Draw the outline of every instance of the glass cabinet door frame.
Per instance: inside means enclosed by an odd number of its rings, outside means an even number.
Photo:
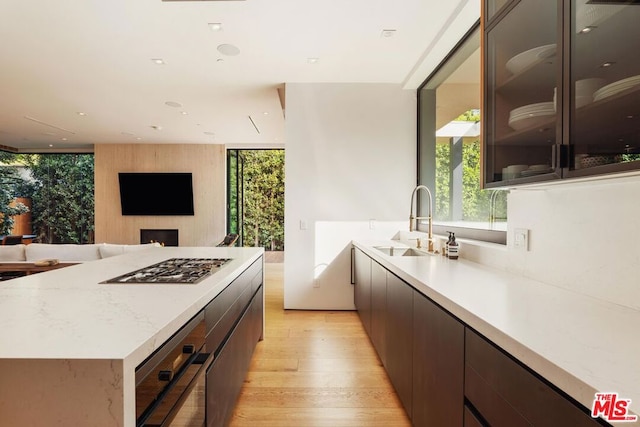
[[[572,72],[572,60],[573,38],[572,19],[573,15],[572,0],[556,0],[557,10],[557,27],[556,38],[557,48],[556,79],[557,83],[556,140],[552,150],[552,161],[553,173],[526,178],[518,178],[509,182],[501,181],[490,182],[489,177],[494,171],[484,170],[488,165],[488,127],[496,124],[487,122],[482,124],[483,152],[482,184],[484,188],[502,188],[553,180],[570,178],[589,177],[635,170],[639,169],[638,162],[616,163],[600,166],[595,170],[591,168],[578,169],[574,167],[575,155],[575,147],[571,143],[573,105]],[[481,19],[482,25],[481,33],[483,50],[482,57],[482,76],[483,94],[482,107],[484,111],[483,118],[491,117],[495,123],[495,117],[493,113],[489,114],[489,100],[491,96],[488,84],[491,77],[488,72],[490,63],[488,39],[491,31],[522,2],[532,0],[512,0],[506,3],[489,18],[489,0],[484,0]]]
[[[506,3],[492,16],[488,20],[484,19],[489,15],[489,0],[484,0],[481,20],[482,24],[481,33],[483,50],[482,57],[482,87],[483,97],[482,101],[483,115],[482,131],[483,147],[482,188],[506,188],[518,185],[546,181],[559,180],[562,176],[562,163],[559,161],[567,156],[562,148],[563,134],[564,107],[557,109],[554,133],[555,137],[555,143],[549,147],[553,172],[529,177],[523,177],[508,181],[499,181],[489,182],[487,173],[494,173],[487,170],[487,134],[489,126],[495,126],[495,117],[493,112],[489,115],[489,100],[491,96],[488,91],[488,80],[490,76],[488,72],[488,65],[490,61],[488,43],[489,33],[522,2],[531,0],[512,0]],[[562,60],[555,62],[555,79],[558,85],[557,96],[557,105],[564,105],[564,57],[559,54],[564,51],[564,34],[563,30],[564,8],[564,0],[557,0],[556,25],[556,43],[558,47],[556,55]],[[489,116],[493,119],[494,123],[489,123]]]

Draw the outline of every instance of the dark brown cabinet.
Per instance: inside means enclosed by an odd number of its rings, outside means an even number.
[[[372,261],[370,257],[365,254],[359,249],[355,248],[355,264],[354,303],[364,328],[368,335],[371,336],[371,269]]]
[[[414,426],[463,426],[463,408],[464,392],[463,388],[464,376],[464,347],[465,329],[464,324],[418,292],[414,291],[413,304],[413,405],[412,420]]]
[[[640,168],[640,61],[636,54],[638,50],[640,7],[624,2],[596,2],[584,0],[561,0],[541,2],[537,0],[483,0],[484,16],[482,24],[482,44],[484,61],[483,106],[484,184],[488,187],[523,184],[547,180],[604,174]]]
[[[264,311],[263,294],[263,259],[259,258],[204,308],[205,321],[210,331],[206,338],[207,351],[214,354],[214,360],[206,374],[206,427],[221,427],[227,425],[242,387],[256,345],[262,336]]]
[[[580,408],[568,400],[541,379],[475,332],[467,327],[465,338],[465,396],[492,427],[542,426],[555,426],[590,427],[602,425],[587,414],[586,408]]]
[[[410,419],[412,414],[413,374],[413,296],[414,292],[413,288],[389,272],[387,278],[386,345],[386,369],[390,379]]]
[[[387,366],[386,350],[387,304],[387,273],[386,269],[376,262],[372,260],[371,269],[371,323],[370,338],[384,366]]]
[[[360,278],[367,277],[368,289],[366,304],[358,303],[358,311],[365,307],[369,324],[368,333],[384,363],[388,375],[414,427],[449,426],[479,427],[556,426],[581,427],[607,425],[604,421],[592,419],[587,409],[568,397],[545,380],[494,345],[465,324],[361,251],[356,249],[356,272],[361,268]]]

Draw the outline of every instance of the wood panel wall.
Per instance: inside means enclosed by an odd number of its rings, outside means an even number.
[[[226,162],[225,147],[221,145],[103,144],[95,146],[95,242],[99,243],[138,244],[140,229],[179,229],[179,246],[212,246],[220,242],[226,233],[226,209],[225,174]],[[118,177],[118,172],[191,172],[193,176],[194,206],[195,216],[122,216],[121,211]]]

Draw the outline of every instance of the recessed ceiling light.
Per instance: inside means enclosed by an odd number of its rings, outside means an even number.
[[[142,138],[140,137],[136,137],[136,140],[142,140]]]
[[[86,116],[86,113],[84,112],[77,112],[77,115],[82,116]]]
[[[229,56],[235,56],[239,55],[240,51],[239,48],[234,45],[228,44],[222,44],[217,47],[218,52],[224,55]]]
[[[64,137],[60,139],[63,141],[67,141],[68,139]]]
[[[184,115],[188,115],[188,112],[186,111],[181,111],[181,114]]]
[[[579,33],[584,34],[586,34],[590,32],[597,27],[594,26],[588,26],[579,31]]]
[[[626,118],[628,119],[632,119],[635,117],[632,115],[627,115]]]
[[[223,27],[222,28],[222,23],[209,23],[208,26],[211,31],[217,32],[222,31]]]
[[[156,125],[151,125],[150,127],[155,130],[162,130],[162,126]]]
[[[165,61],[161,58],[152,58],[151,61],[158,65],[164,65],[165,63]]]
[[[165,105],[176,108],[178,108],[182,107],[182,104],[179,103],[174,101],[168,101],[164,103],[166,104]]]
[[[605,62],[600,66],[604,68],[609,67],[615,64],[616,63],[612,61],[609,61]]]
[[[389,38],[394,36],[396,34],[396,30],[394,29],[383,29],[381,33],[381,37],[385,38]]]
[[[269,112],[268,111],[264,111],[263,114],[264,115],[269,115]]]
[[[310,57],[306,59],[309,64],[317,64],[319,62],[319,58],[315,57]]]
[[[49,144],[49,147],[53,147],[53,144]]]

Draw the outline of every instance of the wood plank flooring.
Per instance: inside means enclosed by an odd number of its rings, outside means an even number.
[[[322,427],[411,426],[409,421],[367,336],[355,312],[303,311],[283,310],[283,264],[267,263],[266,268],[265,298],[266,320],[265,339],[258,343],[249,372],[231,422],[231,427]]]

